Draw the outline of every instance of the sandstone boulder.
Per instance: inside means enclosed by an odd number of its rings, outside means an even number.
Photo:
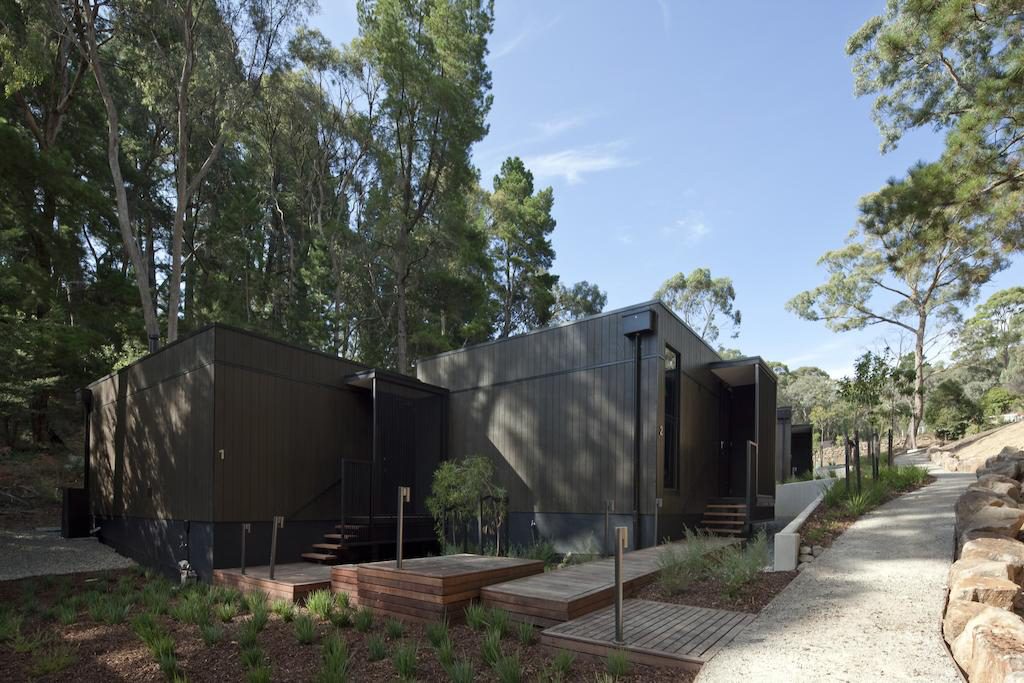
[[[963,557],[953,563],[948,573],[948,585],[952,586],[965,579],[977,577],[990,577],[1000,579],[1005,579],[1016,582],[1016,569],[1004,562],[992,560],[986,557]]]
[[[980,509],[964,521],[959,529],[960,534],[964,534],[974,531],[994,532],[1014,539],[1024,525],[1024,511],[1018,508],[987,506]]]
[[[951,586],[949,600],[961,600],[977,602],[1006,610],[1010,610],[1019,602],[1021,589],[1018,585],[1008,579],[985,576],[966,577]]]
[[[990,474],[979,477],[976,483],[970,485],[968,490],[990,490],[1002,495],[1007,496],[1017,502],[1021,501],[1021,484],[1017,480],[998,474]]]
[[[1011,680],[1020,680],[1024,673],[1024,620],[1012,613],[1000,610],[983,610],[967,622],[959,636],[954,640],[951,649],[955,660],[967,673],[971,683],[1000,683]]]
[[[944,639],[951,645],[956,638],[962,633],[966,624],[977,615],[986,611],[997,611],[997,608],[977,602],[960,600],[950,600],[947,606],[942,625]]]
[[[979,478],[989,474],[999,474],[1020,481],[1024,473],[1024,452],[1019,449],[1007,446],[998,454],[987,459],[984,465],[976,470]]]
[[[1006,563],[1012,570],[1009,578],[1020,585],[1024,585],[1024,543],[1016,540],[1001,538],[979,538],[967,541],[964,545],[960,556],[962,560],[978,558]]]
[[[1018,508],[1018,503],[1008,496],[997,493],[989,489],[968,489],[958,499],[955,505],[955,522],[958,530],[962,528],[966,521],[976,513],[986,507],[997,507]]]

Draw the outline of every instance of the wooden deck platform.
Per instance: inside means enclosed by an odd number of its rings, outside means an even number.
[[[614,558],[610,558],[567,567],[535,576],[485,587],[479,592],[483,605],[506,609],[514,620],[527,622],[540,626],[551,626],[574,619],[611,604],[613,600]],[[623,560],[623,591],[625,596],[633,595],[641,588],[655,580],[658,572],[658,557],[669,545],[663,545],[625,553]],[[735,540],[722,538],[716,547],[732,544]]]
[[[544,569],[544,562],[526,559],[459,554],[446,556],[406,559],[401,570],[397,569],[393,560],[355,565],[340,565],[331,569],[332,589],[347,592],[351,603],[369,607],[388,615],[423,621],[433,621],[445,618],[454,621],[462,620],[464,608],[480,596],[480,589],[491,584],[542,573]]]
[[[276,565],[274,579],[269,579],[269,566],[246,567],[246,574],[241,574],[240,568],[218,569],[213,570],[213,584],[231,586],[245,592],[259,590],[265,592],[271,599],[281,598],[300,603],[311,592],[318,589],[331,589],[331,567],[304,562]]]
[[[728,643],[757,616],[752,614],[632,599],[623,602],[624,645],[615,644],[614,606],[606,608],[544,630],[541,634],[541,644],[550,648],[565,649],[585,656],[605,658],[612,650],[622,650],[630,660],[640,664],[697,669]]]

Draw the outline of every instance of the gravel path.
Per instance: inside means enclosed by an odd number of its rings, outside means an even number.
[[[113,549],[100,543],[95,538],[63,539],[58,532],[22,531],[0,530],[0,581],[16,579],[25,577],[127,568],[136,565],[133,561],[117,554]]]
[[[957,682],[962,680],[942,642],[940,628],[947,574],[953,551],[953,508],[956,498],[976,476],[972,474],[955,474],[932,469],[937,482],[885,504],[860,519],[765,608],[754,622],[700,671],[697,683],[734,683],[738,681],[898,681]]]

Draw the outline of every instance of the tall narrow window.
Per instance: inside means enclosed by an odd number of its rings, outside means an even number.
[[[664,444],[663,485],[665,489],[678,489],[678,481],[680,389],[680,358],[679,353],[669,346],[665,346],[664,400],[664,427],[665,433]]]

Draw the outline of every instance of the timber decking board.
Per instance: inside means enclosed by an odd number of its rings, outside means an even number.
[[[276,565],[274,579],[269,579],[269,566],[248,567],[244,576],[239,568],[217,569],[213,570],[213,584],[231,586],[245,592],[259,590],[265,592],[272,598],[281,598],[297,602],[305,598],[310,592],[320,589],[331,589],[331,567],[301,562]]]
[[[513,619],[535,623],[571,620],[613,603],[614,557],[563,568],[535,576],[496,584],[482,588],[480,592],[481,600],[485,605],[504,608],[509,611]],[[655,580],[659,571],[658,558],[666,549],[678,546],[684,542],[652,547],[626,553],[623,558],[623,591],[626,596],[634,594],[642,587]],[[718,539],[712,550],[733,543],[727,539]]]
[[[551,648],[569,650],[593,657],[601,657],[616,649],[621,649],[633,662],[687,668],[698,668],[735,637],[756,616],[752,614],[641,600],[631,599],[623,602],[624,645],[615,645],[614,607],[607,608],[544,630],[541,635],[541,644]]]

